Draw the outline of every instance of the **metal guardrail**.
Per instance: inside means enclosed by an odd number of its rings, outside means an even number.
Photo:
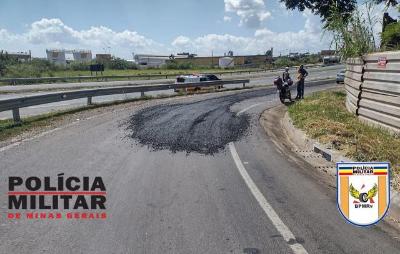
[[[20,116],[19,109],[26,107],[44,104],[64,101],[85,98],[87,98],[88,105],[92,105],[92,98],[98,96],[112,95],[117,94],[141,93],[142,98],[145,94],[145,92],[154,91],[159,91],[175,89],[183,89],[195,87],[203,87],[218,86],[232,84],[243,84],[243,87],[251,81],[247,79],[241,80],[229,80],[209,81],[197,83],[176,84],[156,85],[129,86],[106,88],[82,90],[66,92],[62,92],[16,98],[12,99],[0,100],[0,112],[5,111],[12,110],[14,122],[18,123],[21,121]]]
[[[353,68],[354,64],[348,63],[348,67],[345,80],[347,95],[347,107],[349,111],[354,112],[354,106],[356,106],[355,112],[361,120],[374,125],[380,126],[395,132],[400,132],[400,51],[394,52],[385,52],[367,55],[362,58],[357,60],[357,67]],[[358,68],[362,68],[361,77],[359,72],[353,72],[354,68]],[[355,97],[357,98],[357,104],[354,105]],[[358,97],[354,95],[358,93]]]

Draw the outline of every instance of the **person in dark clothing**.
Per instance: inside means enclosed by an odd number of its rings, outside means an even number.
[[[289,82],[287,81],[291,80],[290,74],[289,71],[289,67],[286,67],[284,73],[282,75],[283,82]]]
[[[303,65],[302,64],[298,70],[298,75],[297,90],[297,94],[296,99],[304,99],[304,91],[305,79],[308,75],[308,72],[305,70]]]

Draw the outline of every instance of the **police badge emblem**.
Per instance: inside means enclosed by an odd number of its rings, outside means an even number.
[[[381,220],[386,214],[389,207],[390,199],[390,183],[389,179],[390,175],[390,167],[389,163],[337,163],[337,202],[340,213],[344,216],[346,220],[353,224],[360,226],[367,226],[375,224]]]

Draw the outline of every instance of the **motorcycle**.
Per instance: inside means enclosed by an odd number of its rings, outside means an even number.
[[[279,98],[281,102],[282,103],[284,104],[286,99],[289,99],[290,102],[292,102],[290,87],[291,86],[293,85],[293,81],[290,79],[289,79],[285,82],[284,83],[281,77],[279,77],[274,80],[275,87],[276,86],[279,91]]]

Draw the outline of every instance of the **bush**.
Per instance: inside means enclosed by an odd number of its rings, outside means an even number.
[[[4,75],[10,77],[36,77],[49,76],[53,75],[53,72],[59,70],[60,68],[46,60],[40,59],[33,59],[28,62],[20,62],[16,61],[12,62],[7,62],[5,65]]]
[[[168,61],[166,65],[163,67],[166,69],[180,70],[184,70],[193,69],[193,64],[191,62],[185,63],[177,63],[176,61],[172,60],[173,61]]]
[[[91,63],[72,62],[67,66],[67,70],[68,69],[75,71],[89,71],[90,69],[90,65]]]
[[[120,58],[117,58],[113,57],[110,61],[105,63],[105,68],[109,69],[118,70],[137,69],[138,69],[137,65],[136,64],[125,60]]]
[[[373,28],[377,22],[372,16],[373,10],[373,3],[366,3],[366,14],[357,9],[352,12],[348,19],[343,19],[343,14],[339,12],[337,8],[333,7],[331,14],[325,25],[325,31],[333,35],[333,39],[332,43],[340,55],[345,59],[352,57],[357,57],[376,50],[375,40],[373,30]]]
[[[396,50],[400,49],[400,22],[395,22],[397,23],[393,23],[386,26],[385,30],[382,34],[382,46],[384,50]]]

